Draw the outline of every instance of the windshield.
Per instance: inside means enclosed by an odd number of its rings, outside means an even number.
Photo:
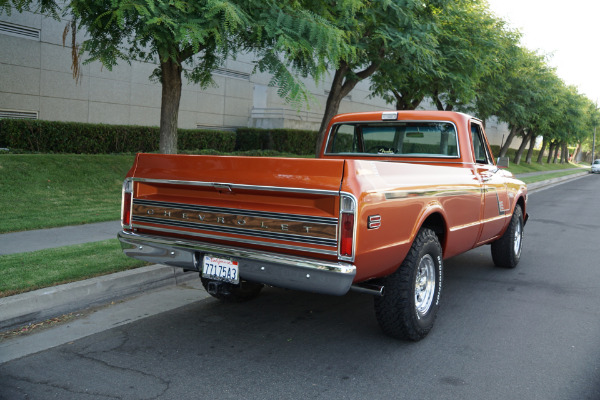
[[[599,160],[595,160],[593,164],[600,164],[600,158]]]
[[[361,123],[345,123],[334,125],[327,144],[326,154],[347,154],[422,157],[459,157],[456,127],[450,122],[426,122],[422,121],[408,122],[398,122],[380,123],[375,122]]]

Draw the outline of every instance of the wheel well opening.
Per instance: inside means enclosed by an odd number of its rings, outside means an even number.
[[[517,203],[521,208],[524,214],[525,212],[525,202],[523,197],[521,195],[517,201]]]
[[[446,243],[446,234],[447,230],[446,223],[443,217],[440,213],[434,213],[427,217],[422,226],[433,230],[438,237],[444,253],[445,253]]]

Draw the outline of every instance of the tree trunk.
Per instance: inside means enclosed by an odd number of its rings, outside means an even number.
[[[349,94],[351,90],[355,87],[357,83],[371,76],[380,67],[375,62],[371,64],[364,70],[355,74],[357,78],[350,80],[346,79],[347,75],[350,70],[348,64],[342,61],[339,67],[335,72],[329,95],[327,99],[324,115],[320,126],[319,133],[315,149],[315,153],[318,157],[327,132],[326,131],[330,121],[339,111],[339,107],[343,98]]]
[[[532,157],[536,141],[537,136],[532,132],[531,134],[530,143],[526,158],[526,162],[527,164],[531,164],[532,160]]]
[[[523,130],[518,128],[512,127],[508,136],[505,143],[502,146],[500,152],[500,157],[505,157],[512,141],[516,135],[522,133]]]
[[[516,154],[513,162],[518,165],[520,162],[522,155],[523,152],[526,147],[530,137],[530,134],[527,134],[523,133],[523,139],[521,144]]]
[[[538,164],[543,164],[543,155],[548,144],[548,141],[547,136],[544,136],[543,139],[542,147],[538,156],[537,161]]]
[[[581,143],[578,143],[578,144],[572,156],[572,161],[575,163],[578,156],[580,151],[581,151]]]
[[[420,104],[425,96],[416,97],[408,97],[405,95],[403,95],[395,90],[391,90],[396,100],[396,110],[415,110]],[[408,99],[410,98],[413,100]]]
[[[547,164],[551,163],[552,158],[554,150],[555,150],[556,145],[555,141],[551,141],[550,144],[549,151],[547,159]]]
[[[160,135],[159,152],[165,154],[177,154],[177,138],[178,116],[182,87],[182,66],[169,59],[165,62],[161,62],[161,75],[162,91],[161,106],[160,129]]]
[[[557,163],[558,153],[560,147],[560,143],[557,142],[554,149],[554,155],[553,153],[552,163]]]
[[[438,111],[444,111],[444,107],[443,103],[440,99],[439,97],[439,93],[436,91],[435,91],[432,97],[432,99],[434,102]]]
[[[561,159],[561,164],[564,164],[569,162],[569,157],[568,144],[567,142],[563,142],[562,144]]]

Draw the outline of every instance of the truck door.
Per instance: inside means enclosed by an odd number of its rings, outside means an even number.
[[[510,207],[507,188],[499,168],[495,165],[481,125],[475,121],[471,121],[471,134],[472,138],[476,172],[479,177],[482,186],[483,198],[483,203],[481,213],[481,225],[478,243],[484,242],[500,234],[505,225],[506,220],[510,212]]]

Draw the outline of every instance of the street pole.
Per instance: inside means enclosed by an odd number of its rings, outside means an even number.
[[[596,135],[597,119],[597,114],[594,119],[595,124],[594,127],[593,143],[592,148],[592,156],[591,163],[593,163],[595,159],[595,149]],[[595,107],[596,115],[598,111],[598,102],[596,99]]]
[[[595,151],[596,133],[596,125],[595,123],[594,130],[593,142],[592,149],[592,163],[594,162],[595,158]]]

